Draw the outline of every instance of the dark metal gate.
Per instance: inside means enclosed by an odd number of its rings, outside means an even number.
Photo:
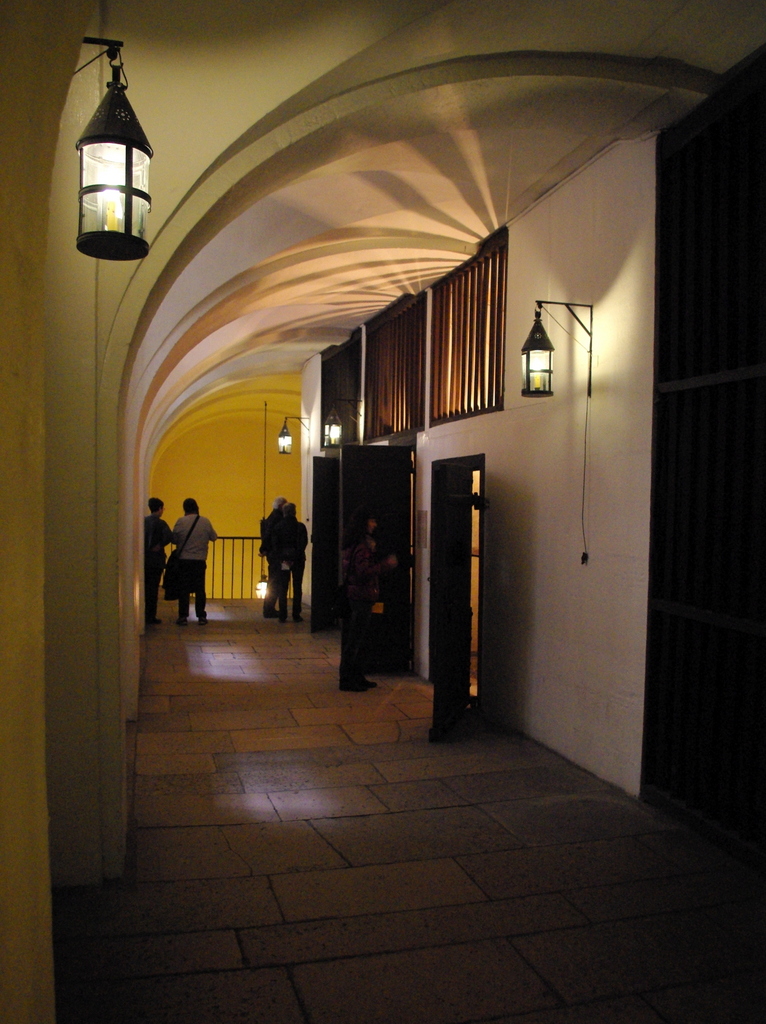
[[[660,140],[658,159],[658,295],[650,598],[643,791],[646,798],[672,807],[758,860],[766,856],[766,323],[764,308],[766,293],[766,62],[761,61]]]

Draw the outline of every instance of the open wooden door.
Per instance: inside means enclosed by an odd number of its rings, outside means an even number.
[[[311,530],[312,551],[311,604],[311,632],[334,626],[330,609],[338,583],[339,561],[339,460],[334,458],[314,457],[313,462],[313,492]]]
[[[469,465],[451,462],[435,462],[432,468],[432,488],[430,606],[430,675],[434,688],[432,727],[429,734],[429,740],[437,740],[451,729],[471,703],[471,646],[472,618],[471,595],[473,485],[473,472]]]

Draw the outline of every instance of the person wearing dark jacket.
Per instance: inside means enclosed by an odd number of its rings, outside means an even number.
[[[342,569],[351,609],[351,616],[343,621],[339,678],[339,690],[359,692],[375,687],[376,683],[365,678],[364,672],[366,657],[365,643],[372,615],[372,608],[379,598],[379,575],[392,571],[399,563],[394,553],[381,560],[377,554],[374,534],[377,528],[377,518],[367,509],[361,506],[353,513],[344,533]]]
[[[158,624],[162,621],[157,616],[158,592],[166,560],[165,547],[172,542],[172,534],[169,526],[161,517],[164,510],[164,503],[159,498],[150,498],[148,502],[150,513],[144,520],[144,568],[145,624]]]
[[[261,521],[261,542],[259,554],[267,559],[268,573],[268,580],[266,594],[263,606],[263,618],[277,618],[276,604],[279,591],[279,580],[280,564],[272,551],[272,531],[275,525],[282,520],[282,510],[287,501],[286,497],[281,496],[274,498],[271,515]]]
[[[305,552],[308,541],[306,525],[296,519],[296,505],[288,501],[282,507],[282,520],[276,522],[271,532],[271,548],[278,566],[278,615],[280,623],[287,620],[288,591],[291,575],[293,586],[293,600],[292,617],[295,622],[303,621],[301,613],[302,605],[302,583],[306,559]]]

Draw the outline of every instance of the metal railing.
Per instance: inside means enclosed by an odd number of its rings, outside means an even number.
[[[208,574],[206,586],[209,598],[222,600],[243,599],[252,599],[256,597],[255,588],[261,577],[262,567],[266,563],[258,553],[261,536],[225,537],[219,536],[217,540],[211,544],[208,556]]]

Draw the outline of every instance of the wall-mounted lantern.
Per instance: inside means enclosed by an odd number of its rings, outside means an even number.
[[[328,447],[335,448],[340,446],[342,442],[342,424],[335,407],[333,406],[323,426],[324,447]]]
[[[106,55],[112,68],[112,81],[108,83],[105,95],[76,145],[80,155],[79,226],[77,249],[87,255],[99,259],[124,261],[144,258],[150,249],[145,234],[151,199],[148,189],[149,167],[153,151],[125,94],[127,85],[123,70],[120,41],[85,37],[83,42],[107,47],[97,58]]]
[[[293,439],[287,424],[288,419],[297,419],[306,430],[309,431],[308,420],[301,417],[285,416],[283,427],[279,433],[277,440],[278,444],[278,454],[291,454],[292,450],[292,445]]]

